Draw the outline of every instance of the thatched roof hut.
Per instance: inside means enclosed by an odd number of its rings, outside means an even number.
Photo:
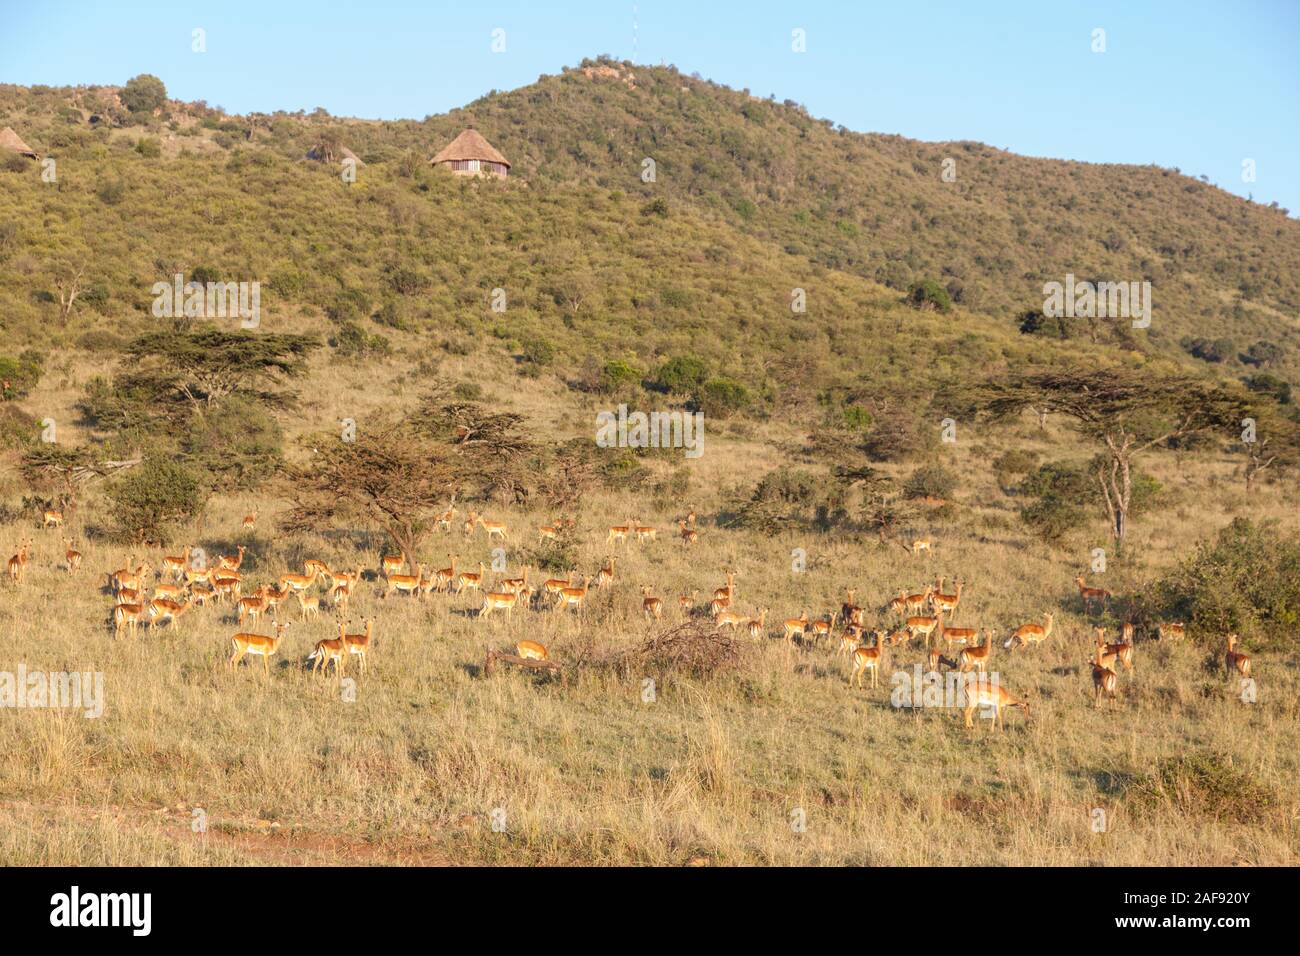
[[[38,160],[40,156],[24,142],[12,128],[6,126],[0,133],[0,149],[15,152],[30,158]]]
[[[313,147],[306,155],[306,159],[322,162],[340,162],[348,159],[352,160],[359,166],[365,164],[356,154],[348,148],[342,146],[334,147],[321,143]]]
[[[492,175],[505,178],[511,165],[507,159],[473,128],[468,128],[460,134],[430,161],[432,165],[444,167],[459,175]]]

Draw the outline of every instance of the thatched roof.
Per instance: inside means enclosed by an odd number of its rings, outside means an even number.
[[[433,164],[455,161],[476,160],[498,163],[510,167],[510,162],[475,130],[471,128],[465,130],[431,160]]]
[[[39,159],[39,155],[24,142],[12,128],[6,126],[0,133],[0,148],[16,152],[34,159]]]
[[[318,161],[325,161],[330,158],[328,154],[329,150],[322,144],[316,144],[306,155],[307,159]],[[340,161],[347,159],[355,161],[357,165],[365,165],[356,154],[347,147],[339,147],[336,159]]]

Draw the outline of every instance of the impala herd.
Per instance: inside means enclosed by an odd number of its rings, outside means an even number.
[[[313,672],[345,674],[349,658],[357,657],[363,674],[375,636],[373,616],[365,620],[363,633],[347,633],[347,613],[363,579],[363,567],[337,571],[318,558],[304,561],[301,574],[292,569],[245,592],[244,545],[209,565],[192,546],[162,557],[158,569],[132,555],[124,566],[108,573],[105,590],[114,598],[110,617],[115,636],[136,637],[140,626],[180,628],[183,617],[199,608],[227,604],[241,630],[231,637],[231,669],[247,656],[260,657],[268,674],[270,657],[279,652],[291,623],[281,619],[290,597],[297,602],[302,621],[317,617],[324,606],[339,617],[338,636],[317,641],[307,659]],[[698,607],[699,590],[677,597],[678,614],[683,618],[706,616],[714,631],[741,632],[757,642],[779,633],[787,649],[834,644],[838,632],[837,654],[850,664],[849,684],[861,687],[867,674],[876,688],[887,651],[923,638],[928,672],[951,670],[967,676],[966,726],[975,707],[991,708],[1000,728],[1003,708],[1030,708],[996,683],[972,678],[988,673],[997,634],[991,627],[955,626],[950,622],[960,613],[966,583],[958,579],[949,592],[942,577],[918,591],[901,590],[875,615],[886,627],[867,629],[867,611],[856,602],[856,590],[848,590],[843,604],[814,619],[805,608],[799,616],[781,620],[774,633],[768,622],[769,607],[757,607],[753,615],[740,611],[735,569],[725,569],[725,583],[713,590],[706,607]],[[592,588],[609,589],[619,581],[616,556],[611,553],[593,575],[529,580],[533,569],[524,565],[517,576],[502,574],[492,585],[485,563],[459,567],[454,552],[445,568],[428,568],[402,554],[380,554],[374,577],[381,600],[400,594],[419,601],[431,594],[461,595],[473,591],[481,598],[477,618],[549,607],[552,612],[583,614]],[[1095,707],[1118,697],[1120,670],[1133,671],[1134,627],[1125,622],[1119,642],[1107,643],[1105,627],[1094,627],[1095,652],[1087,664],[1091,667]],[[1054,636],[1054,614],[1018,626],[1001,645],[1009,654],[1039,646]],[[657,542],[657,529],[634,518],[607,528],[606,546]],[[510,527],[470,510],[462,527],[467,538],[481,527],[489,542],[510,541]],[[1223,659],[1224,674],[1250,678],[1252,661],[1230,633]],[[648,626],[664,620],[665,602],[652,585],[641,584],[641,614]],[[1088,585],[1082,575],[1075,578],[1084,615],[1110,603],[1111,592]],[[12,585],[21,585],[32,554],[32,539],[24,539],[5,567]],[[549,649],[535,640],[519,640],[514,647],[519,659],[548,661]],[[694,510],[677,521],[682,546],[689,548],[699,541]],[[555,542],[573,520],[559,519],[537,528],[539,546]],[[82,555],[65,536],[63,568],[71,575],[80,571]],[[449,533],[458,514],[454,502],[434,519],[434,527]],[[1160,641],[1185,638],[1184,623],[1159,624]],[[42,513],[42,528],[64,528],[62,512],[46,508]],[[931,539],[916,539],[907,551],[931,556]],[[264,616],[270,619],[272,635],[251,631]],[[243,518],[244,530],[255,527],[256,511]]]

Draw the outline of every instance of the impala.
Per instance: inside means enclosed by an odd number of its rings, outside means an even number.
[[[1111,596],[1110,592],[1102,588],[1096,588],[1087,586],[1085,578],[1081,575],[1075,578],[1075,582],[1079,590],[1085,613],[1090,613],[1093,602],[1098,601],[1102,602],[1104,608],[1108,606]]]
[[[715,626],[715,630],[719,630],[724,627],[733,628],[739,624],[747,624],[748,618],[746,615],[736,611],[728,610],[723,610],[714,617]]]
[[[190,592],[193,603],[197,606],[202,607],[206,607],[209,600],[214,600],[216,596],[215,591],[209,586],[200,586],[196,585],[191,587]]]
[[[213,577],[212,582],[213,593],[218,600],[228,597],[235,601],[239,600],[243,582],[238,578]]]
[[[933,588],[928,587],[924,592],[904,596],[905,613],[910,614],[920,614],[930,602],[931,597],[933,593]]]
[[[909,616],[905,622],[905,627],[913,637],[924,636],[928,649],[931,636],[936,629],[941,627],[942,621],[942,611],[937,616],[919,615]]]
[[[187,589],[182,585],[172,584],[159,584],[154,587],[153,592],[153,597],[174,600],[184,598]]]
[[[304,573],[314,578],[329,579],[332,575],[332,571],[324,561],[313,559],[306,559],[304,562]]]
[[[8,573],[15,584],[21,583],[26,567],[30,560],[30,550],[31,544],[30,540],[24,540],[17,553],[10,558],[8,564]]]
[[[810,623],[807,610],[803,610],[801,618],[795,619],[788,619],[783,622],[783,630],[784,636],[787,641],[791,641],[794,636],[804,637],[807,629]]]
[[[621,542],[625,542],[628,536],[632,533],[635,523],[629,520],[627,524],[620,526],[609,526],[607,537],[607,546]]]
[[[516,643],[515,648],[517,656],[525,660],[531,660],[544,661],[549,659],[549,652],[545,646],[538,642],[527,640],[521,640]]]
[[[548,596],[556,596],[565,588],[572,586],[574,575],[572,571],[567,579],[548,579],[543,584],[543,592]]]
[[[657,530],[655,527],[639,525],[639,519],[633,523],[637,541],[646,541],[657,540]]]
[[[442,592],[449,590],[456,580],[455,555],[449,555],[449,567],[442,569],[435,570],[431,578],[426,581],[424,589],[427,594],[431,589]]]
[[[503,579],[500,583],[502,590],[510,591],[518,593],[524,590],[528,585],[528,577],[529,567],[525,565],[523,569],[523,575],[519,578],[515,578]]]
[[[452,501],[447,509],[435,518],[435,523],[438,528],[443,531],[450,532],[452,523],[458,513],[454,503],[454,496]]]
[[[358,655],[362,673],[365,673],[367,666],[367,656],[370,649],[373,645],[373,619],[367,619],[365,623],[365,632],[358,634],[341,634],[349,656]]]
[[[861,629],[855,626],[848,626],[841,637],[839,646],[836,653],[837,657],[844,655],[850,655],[862,645],[863,641],[863,633]]]
[[[905,592],[901,591],[896,599],[891,600],[887,608],[889,612],[897,614],[901,616],[905,616],[907,612],[907,605],[908,597]]]
[[[904,625],[894,632],[886,641],[892,646],[905,645],[912,640],[913,635]]]
[[[479,525],[486,531],[488,540],[496,537],[504,541],[508,536],[508,526],[503,522],[492,522],[485,519],[480,515],[477,520]]]
[[[213,574],[213,570],[209,568],[196,569],[187,567],[183,572],[183,577],[185,584],[192,587],[196,584],[201,583],[205,584],[210,583],[211,575]]]
[[[823,638],[829,638],[832,634],[836,619],[836,612],[832,612],[828,618],[816,620],[811,623],[811,630],[813,639],[819,641]],[[852,623],[857,624],[858,619],[854,619]],[[856,609],[860,613],[860,609]]]
[[[418,564],[415,575],[390,574],[386,576],[387,584],[382,596],[387,599],[394,591],[421,596],[420,586],[424,576],[424,564]]]
[[[456,579],[456,593],[458,594],[466,589],[481,590],[485,569],[485,565],[480,561],[478,573],[466,572],[458,572]]]
[[[698,539],[698,535],[695,529],[688,527],[687,522],[683,520],[679,522],[679,534],[685,545],[693,545],[697,543]]]
[[[679,608],[683,615],[689,615],[693,609],[698,598],[698,590],[693,590],[690,595],[680,595],[678,599]]]
[[[1167,640],[1180,640],[1185,637],[1186,631],[1184,623],[1174,623],[1166,625],[1162,624],[1157,627],[1158,638],[1162,641]]]
[[[724,597],[716,597],[710,602],[709,609],[710,616],[714,618],[725,611],[731,606],[731,602],[730,598]]]
[[[723,598],[730,602],[734,595],[734,580],[735,572],[731,570],[727,570],[727,583],[724,587],[716,588],[713,594],[714,599]]]
[[[333,585],[328,593],[328,598],[333,605],[341,610],[346,610],[352,591],[352,584],[349,582],[340,582]]]
[[[1251,674],[1251,659],[1248,654],[1235,650],[1240,638],[1235,634],[1229,634],[1226,639],[1227,645],[1224,661],[1225,674],[1230,676],[1234,670],[1243,678],[1249,678]]]
[[[910,551],[914,554],[925,552],[929,557],[932,547],[932,538],[919,538],[913,540],[911,544]]]
[[[233,555],[221,555],[218,559],[219,567],[226,570],[233,571],[238,571],[241,566],[246,550],[246,546],[240,545],[237,549],[237,554]]]
[[[179,618],[193,607],[193,600],[188,600],[183,603],[172,600],[160,598],[156,598],[149,602],[148,609],[151,628],[156,628],[169,621],[175,629],[179,624]]]
[[[599,570],[596,578],[597,586],[602,588],[613,584],[615,579],[615,557],[609,556],[606,565]]]
[[[1052,613],[1046,613],[1045,618],[1045,624],[1041,625],[1034,623],[1023,625],[1015,631],[1004,645],[1004,648],[1015,649],[1041,643],[1051,636],[1054,622]]]
[[[746,622],[746,628],[750,637],[754,639],[761,639],[766,634],[766,616],[769,609],[765,607],[760,608],[759,615],[756,619],[751,619]]]
[[[1091,662],[1093,685],[1094,683],[1094,707],[1100,706],[1102,696],[1106,695],[1113,701],[1116,697],[1118,680],[1115,671],[1107,665],[1102,645],[1097,646],[1095,659]],[[1114,659],[1110,658],[1112,664]]]
[[[1126,639],[1119,643],[1105,643],[1105,628],[1095,628],[1098,645],[1102,648],[1104,654],[1112,662],[1105,665],[1115,669],[1114,661],[1121,663],[1129,670],[1133,670],[1133,645],[1131,641],[1131,625],[1127,625],[1125,635]]]
[[[865,671],[871,670],[873,688],[877,686],[877,680],[883,657],[883,643],[884,633],[880,631],[874,631],[875,641],[874,646],[870,647],[858,646],[852,653],[852,673],[850,679],[851,683],[856,679],[857,686],[861,686],[862,676]]]
[[[309,617],[314,617],[318,616],[320,608],[320,598],[317,596],[307,596],[305,592],[299,591],[294,593],[300,605],[301,613],[304,620]]]
[[[972,714],[977,707],[993,708],[995,723],[1000,731],[1003,727],[1003,710],[1009,707],[1022,709],[1027,719],[1031,711],[1028,704],[1015,698],[1002,687],[971,674],[965,686],[966,706],[964,710],[965,726],[973,729]]]
[[[279,585],[281,589],[291,589],[294,591],[304,591],[310,588],[314,584],[317,579],[319,572],[314,573],[304,574],[285,573],[279,577]]]
[[[164,555],[162,562],[162,569],[164,573],[169,573],[175,578],[182,577],[189,565],[190,558],[193,548],[188,544],[182,555],[172,556]]]
[[[315,660],[313,667],[313,673],[328,668],[329,663],[333,663],[335,675],[340,676],[346,669],[346,663],[347,651],[345,639],[345,623],[340,619],[338,637],[319,640],[316,644],[312,653],[308,656],[308,660]]]
[[[852,624],[859,627],[864,626],[863,609],[855,603],[855,590],[847,590],[847,600],[843,603],[840,613],[841,619],[847,624]],[[835,617],[832,615],[832,624]]]
[[[964,648],[959,655],[959,668],[963,673],[974,669],[986,674],[988,662],[991,658],[991,653],[994,637],[993,631],[985,629],[982,643],[977,646]]]
[[[269,657],[277,652],[284,636],[284,632],[290,627],[289,622],[274,623],[275,637],[249,633],[237,633],[232,638],[233,653],[228,665],[233,668],[247,655],[261,656],[264,664],[264,672],[269,674]]]
[[[71,542],[65,537],[63,541],[65,548],[65,559],[68,571],[71,573],[77,571],[82,563],[83,557],[80,551],[74,549]]]
[[[662,615],[662,599],[651,595],[652,588],[649,586],[642,586],[643,602],[643,615],[649,620],[660,620]]]
[[[42,516],[42,528],[47,529],[51,527],[62,527],[64,522],[62,511],[54,509],[43,509]]]
[[[382,574],[386,577],[392,574],[399,574],[406,564],[405,555],[383,555],[380,562]]]
[[[960,602],[964,583],[959,580],[955,586],[955,592],[951,594],[944,594],[941,587],[936,589],[931,598],[934,609],[950,614],[956,610]]]
[[[956,644],[971,645],[975,644],[978,633],[978,629],[969,627],[951,628],[946,626],[942,628],[940,636],[950,645]]]
[[[247,618],[255,623],[257,619],[267,608],[265,596],[266,586],[262,585],[253,594],[247,597],[240,598],[237,605],[238,623],[242,628]]]
[[[152,568],[146,563],[141,563],[133,571],[126,569],[120,570],[114,574],[115,587],[117,590],[126,589],[143,590],[145,577],[152,572]]]
[[[557,612],[568,606],[573,606],[579,613],[583,611],[591,580],[589,576],[585,578],[583,587],[563,587],[557,593],[557,599],[553,610]]]
[[[283,586],[278,588],[267,586],[264,592],[267,610],[274,612],[278,619],[278,607],[292,595],[305,593],[305,591]]]
[[[484,594],[484,599],[479,616],[481,618],[485,617],[494,610],[504,609],[508,616],[519,601],[519,591],[505,591],[503,592],[489,592]]]
[[[115,605],[143,603],[142,598],[142,591],[135,589],[120,589],[115,596]]]
[[[244,516],[242,520],[242,528],[245,530],[251,530],[255,528],[257,517],[257,512],[255,511]]]
[[[119,636],[123,629],[129,627],[132,638],[136,635],[139,624],[146,618],[146,606],[140,602],[131,604],[118,604],[113,611],[113,616],[115,631],[115,636]]]
[[[539,538],[538,543],[539,545],[544,543],[548,540],[553,541],[557,540],[562,527],[561,521],[557,520],[550,525],[543,525],[538,527]]]

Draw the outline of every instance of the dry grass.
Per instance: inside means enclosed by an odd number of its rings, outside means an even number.
[[[702,518],[699,546],[688,550],[672,537],[619,547],[619,584],[593,594],[584,616],[529,611],[478,622],[475,597],[379,598],[367,581],[350,617],[376,619],[376,646],[353,703],[303,663],[314,642],[338,628],[328,617],[294,626],[267,679],[258,664],[231,672],[225,665],[236,624],[225,610],[209,609],[133,642],[112,639],[102,574],[123,564],[127,548],[90,539],[79,577],[58,569],[59,535],[16,522],[0,529],[5,547],[32,533],[38,544],[24,585],[0,584],[0,669],[99,670],[105,674],[106,710],[98,720],[43,710],[0,711],[0,749],[11,757],[0,787],[0,862],[7,864],[429,863],[588,864],[1284,864],[1294,860],[1300,676],[1294,652],[1254,655],[1259,701],[1247,706],[1197,647],[1139,643],[1134,673],[1121,673],[1118,706],[1095,710],[1086,666],[1090,632],[1072,583],[1093,543],[1062,553],[1027,538],[976,449],[1014,442],[1061,452],[1062,432],[983,435],[945,451],[965,478],[954,517],[931,528],[936,552],[928,560],[867,538],[763,537],[715,528],[708,520],[730,486],[756,479],[791,431],[774,422],[744,440],[711,433],[707,454],[691,466],[693,501]],[[993,657],[1004,687],[1032,702],[1032,720],[1010,712],[1005,732],[962,729],[960,712],[890,708],[888,676],[922,660],[918,647],[890,653],[880,689],[853,689],[833,645],[786,650],[778,636],[780,619],[837,608],[848,585],[877,620],[888,597],[941,575],[969,582],[955,623],[1009,629],[1055,609],[1059,632],[1042,647]],[[1276,516],[1295,528],[1282,487],[1244,499],[1226,461],[1181,464],[1171,457],[1150,462],[1176,498],[1158,517],[1138,523],[1127,557],[1113,560],[1105,585],[1119,593],[1138,585],[1238,512]],[[682,624],[675,596],[722,585],[724,567],[737,567],[737,602],[743,610],[771,607],[769,641],[736,643],[742,666],[714,674],[677,668],[642,642]],[[206,523],[212,538],[235,540],[241,515],[256,503],[264,516],[250,542],[255,581],[280,573],[295,555],[317,554],[333,564],[375,563],[335,543],[280,539],[271,529],[274,501],[215,500]],[[308,387],[317,401],[294,431],[353,416],[363,428],[370,396],[416,396],[395,363],[367,377],[321,367]],[[606,557],[602,527],[632,510],[665,530],[675,515],[606,491],[586,497],[579,521],[580,567],[592,572]],[[520,638],[541,640],[559,661],[617,660],[624,668],[583,667],[561,682],[506,668],[487,679],[479,673],[485,647],[507,648]],[[1146,784],[1186,754],[1230,754],[1233,774],[1223,812],[1202,812],[1205,796],[1175,771],[1159,800]],[[590,419],[553,382],[515,388],[512,404],[563,433],[580,433]],[[31,405],[56,408],[88,370],[73,366]],[[665,622],[651,629],[641,617],[641,583],[664,598]],[[482,533],[468,543],[453,533],[463,563],[491,560]],[[549,517],[487,508],[521,529]],[[789,556],[795,546],[809,551],[808,572],[792,574]],[[1094,833],[1092,810],[1108,811],[1109,833]],[[452,546],[436,535],[425,550],[438,557]],[[207,813],[206,833],[191,829],[195,807]],[[644,678],[656,681],[651,702],[642,694]],[[93,499],[77,520],[93,521]]]

